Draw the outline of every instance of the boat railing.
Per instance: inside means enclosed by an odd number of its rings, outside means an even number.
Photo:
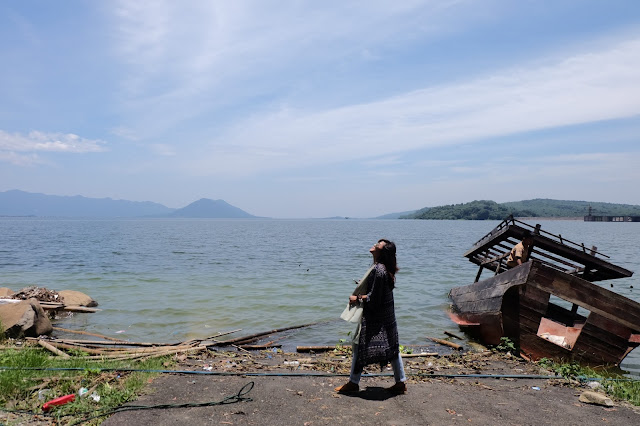
[[[540,225],[533,226],[529,224],[516,219],[511,215],[506,218],[490,232],[480,239],[476,244],[477,245],[486,238],[495,234],[508,226],[513,225],[529,228],[534,235],[543,235],[563,245],[578,249],[593,256],[601,256],[610,260],[610,256],[609,256],[597,251],[597,247],[593,246],[591,248],[587,248],[584,243],[577,243],[565,238],[560,234],[556,235],[552,233],[542,230]]]

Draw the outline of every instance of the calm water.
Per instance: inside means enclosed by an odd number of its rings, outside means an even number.
[[[401,342],[405,344],[424,344],[427,336],[443,337],[443,330],[457,331],[446,314],[450,287],[472,283],[478,269],[461,254],[496,225],[495,221],[332,220],[116,219],[86,219],[0,218],[0,285],[16,290],[32,285],[58,290],[68,289],[82,291],[98,301],[102,310],[94,314],[79,314],[58,321],[56,325],[139,341],[174,342],[210,336],[220,331],[243,329],[237,336],[300,324],[329,321],[325,324],[291,332],[282,343],[290,348],[298,344],[331,345],[346,337],[351,327],[338,318],[354,285],[372,261],[368,249],[381,237],[396,241],[400,271],[397,277],[396,306]],[[533,225],[541,223],[542,229],[589,246],[595,245],[615,263],[637,273],[631,278],[615,280],[601,284],[640,302],[640,270],[636,245],[640,237],[640,223],[587,223],[576,221],[528,221]],[[640,373],[640,351],[636,349],[622,367]]]

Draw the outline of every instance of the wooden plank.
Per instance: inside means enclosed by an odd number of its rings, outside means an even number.
[[[619,322],[613,321],[594,312],[591,312],[588,318],[588,322],[594,326],[607,331],[624,339],[628,339],[631,334],[634,333],[632,329],[621,324]]]
[[[580,278],[554,271],[541,265],[533,276],[534,278],[528,284],[557,296],[569,302],[577,304],[590,311],[595,312],[607,318],[618,322],[634,330],[640,330],[640,303],[631,300]]]
[[[617,348],[625,350],[628,345],[628,339],[623,338],[607,332],[607,331],[594,326],[592,324],[586,323],[581,330],[580,337],[584,337],[602,346],[606,351],[606,348],[612,349],[613,348]]]
[[[523,284],[525,283],[530,272],[531,264],[525,264],[523,265],[496,276],[465,286],[452,288],[450,292],[450,297],[459,297],[465,294],[475,295],[487,293],[480,293],[485,291],[491,295],[495,290],[496,294],[500,292],[504,293],[507,289],[515,285]]]

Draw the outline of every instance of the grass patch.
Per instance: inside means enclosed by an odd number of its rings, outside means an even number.
[[[43,415],[42,405],[49,400],[70,394],[76,394],[75,401],[52,409],[48,414],[59,424],[71,424],[110,410],[136,398],[150,378],[159,373],[131,372],[118,372],[111,369],[129,369],[152,370],[167,369],[169,357],[154,358],[142,361],[90,361],[75,357],[64,359],[52,356],[42,348],[28,346],[23,348],[9,348],[0,350],[0,366],[13,369],[0,369],[0,410],[13,415],[19,413],[23,416]],[[86,424],[97,424],[106,418],[101,417]],[[78,395],[81,389],[86,392],[82,397]],[[61,370],[70,368],[79,370]],[[24,418],[15,422],[24,422]]]
[[[636,406],[640,406],[640,380],[631,379],[621,374],[618,369],[609,369],[605,368],[597,369],[580,365],[574,362],[568,363],[559,363],[549,359],[545,358],[538,361],[538,364],[568,379],[577,380],[583,382],[589,379],[597,379],[600,383],[604,391],[610,396],[617,399],[627,401]]]

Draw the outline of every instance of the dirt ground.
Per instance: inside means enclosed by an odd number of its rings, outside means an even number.
[[[538,378],[446,377],[455,374],[496,375],[550,375],[535,364],[507,355],[488,353],[473,353],[405,358],[405,367],[408,378],[408,393],[395,397],[384,389],[394,383],[389,369],[381,372],[386,376],[362,377],[360,393],[348,396],[337,394],[333,388],[346,382],[350,361],[348,354],[326,353],[316,355],[276,353],[264,351],[249,355],[231,352],[213,352],[193,358],[182,357],[172,370],[191,371],[195,374],[163,374],[149,384],[147,393],[130,405],[215,403],[227,399],[225,404],[184,408],[159,408],[122,412],[113,415],[101,424],[108,426],[198,424],[257,425],[324,425],[347,424],[396,425],[486,424],[505,425],[579,425],[592,424],[625,425],[640,424],[640,409],[618,400],[612,408],[578,402],[579,395],[589,387],[561,379]],[[379,367],[366,372],[380,375]],[[247,392],[239,398],[233,398],[241,392]]]

